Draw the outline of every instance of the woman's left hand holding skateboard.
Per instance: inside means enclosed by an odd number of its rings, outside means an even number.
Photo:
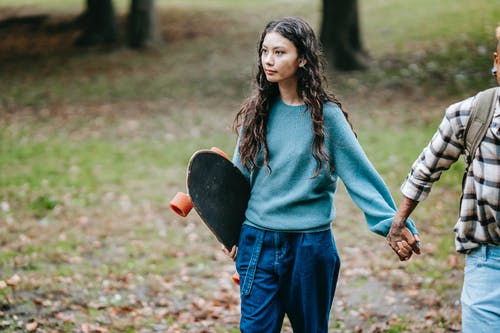
[[[236,260],[237,252],[238,252],[238,248],[235,244],[232,248],[230,252],[223,244],[222,246],[222,250],[224,254],[225,254],[229,257],[234,261]]]
[[[232,248],[230,252],[226,247],[222,245],[222,252],[232,259],[234,261],[236,260],[238,249],[238,248],[235,244]],[[240,278],[238,272],[235,272],[232,277],[233,282],[238,285],[240,284]]]

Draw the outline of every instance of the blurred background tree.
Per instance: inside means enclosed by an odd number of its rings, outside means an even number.
[[[321,26],[320,39],[326,52],[331,64],[337,69],[346,71],[367,69],[368,65],[368,56],[362,45],[357,0],[323,0],[322,21]]]
[[[131,0],[130,9],[128,19],[128,45],[132,48],[142,48],[148,46],[152,46],[160,43],[161,41],[160,31],[158,27],[158,23],[157,14],[155,8],[155,0]]]
[[[85,12],[77,19],[84,24],[84,29],[82,33],[78,38],[75,43],[78,46],[86,47],[101,44],[111,44],[116,42],[118,38],[118,29],[115,11],[111,0],[86,0],[86,7]]]
[[[86,0],[86,9],[79,19],[84,24],[84,30],[76,41],[77,46],[85,47],[103,44],[107,45],[111,45],[117,42],[119,33],[116,15],[112,0]],[[127,23],[127,44],[132,48],[142,48],[153,45],[160,42],[160,36],[157,23],[154,0],[131,0]]]

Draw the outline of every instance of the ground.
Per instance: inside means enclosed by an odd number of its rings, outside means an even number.
[[[0,328],[7,332],[237,332],[239,313],[238,287],[230,281],[235,268],[195,213],[183,219],[168,210],[168,200],[185,187],[185,168],[192,151],[216,145],[231,153],[236,139],[230,125],[243,99],[248,95],[253,71],[255,40],[263,21],[276,13],[300,14],[317,23],[317,3],[306,0],[289,2],[287,8],[263,1],[238,6],[234,2],[186,6],[178,5],[161,12],[165,45],[141,53],[121,48],[76,49],[72,44],[79,28],[69,24],[73,15],[65,13],[52,18],[39,29],[22,26],[0,29],[0,91],[0,166]],[[331,318],[331,333],[459,332],[463,257],[454,252],[452,228],[456,218],[462,166],[460,162],[442,178],[428,200],[417,208],[414,217],[422,236],[422,255],[401,263],[386,244],[385,239],[368,231],[361,212],[356,208],[342,187],[336,196],[337,218],[331,225],[343,263]],[[407,41],[411,47],[402,54],[388,53],[400,44],[385,33],[406,30],[390,28],[395,16],[383,16],[387,1],[373,1],[363,12],[373,14],[364,21],[369,27],[387,21],[388,26],[381,36],[377,29],[366,30],[373,59],[370,71],[351,73],[328,72],[331,86],[350,115],[361,144],[399,203],[399,187],[415,158],[433,133],[447,105],[471,94],[479,83],[484,84],[485,46],[473,35],[464,35],[444,41],[425,34],[433,42]],[[408,23],[431,29],[419,21],[428,17],[412,15]],[[417,13],[397,6],[397,0],[389,8],[406,13]],[[264,4],[273,9],[264,13],[255,8]],[[287,321],[282,332],[292,332]]]

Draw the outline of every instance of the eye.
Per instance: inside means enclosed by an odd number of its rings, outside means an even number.
[[[280,55],[284,54],[284,51],[280,50],[276,50],[275,53],[276,55]]]
[[[267,54],[267,49],[262,49],[261,52],[261,54]]]

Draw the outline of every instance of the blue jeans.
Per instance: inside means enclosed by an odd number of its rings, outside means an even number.
[[[312,233],[292,233],[267,231],[244,225],[241,232],[236,265],[240,278],[241,313],[240,328],[242,333],[280,333],[284,317],[286,313],[295,333],[328,332],[328,321],[340,268],[340,259],[330,230]]]
[[[500,247],[484,245],[467,254],[465,260],[464,281],[461,298],[462,308],[462,329],[463,333],[496,333],[500,332]]]

